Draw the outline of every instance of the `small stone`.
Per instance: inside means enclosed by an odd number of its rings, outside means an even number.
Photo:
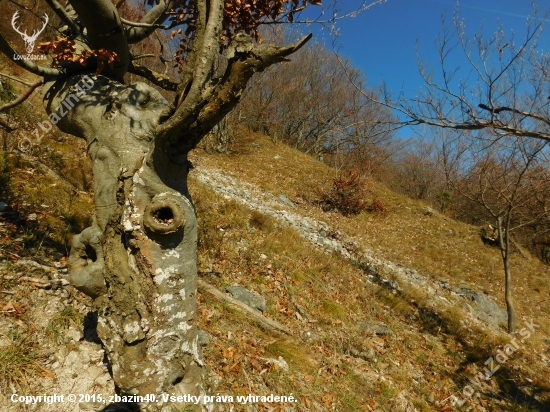
[[[399,289],[399,285],[398,282],[392,280],[388,280],[384,279],[386,280],[382,280],[382,282],[385,286],[390,288],[391,289],[397,290]]]
[[[73,326],[71,326],[64,335],[70,340],[77,342],[81,340],[83,336],[82,335],[81,331],[77,329]]]
[[[28,221],[37,221],[38,219],[37,215],[36,213],[32,213],[28,215],[27,218]]]
[[[426,216],[430,216],[430,217],[435,215],[435,211],[431,208],[432,207],[426,206],[423,210],[424,215]]]
[[[314,340],[315,338],[314,334],[310,331],[304,331],[300,332],[300,334],[301,339],[305,342],[310,342]]]
[[[267,259],[267,256],[265,254],[261,254],[260,257],[260,259],[265,260]]]
[[[288,364],[285,359],[281,356],[279,356],[278,359],[268,358],[264,359],[267,361],[275,365],[284,371],[288,371],[290,369]]]
[[[434,397],[433,393],[430,393],[428,397],[428,402],[430,403],[434,403],[435,399],[435,395]]]
[[[374,335],[382,336],[395,335],[395,334],[391,329],[384,325],[382,325],[377,327],[376,327],[373,332]]]
[[[210,343],[210,336],[206,331],[200,330],[198,332],[198,338],[199,344],[203,347],[208,346]]]
[[[4,202],[0,202],[0,212],[4,212],[8,210],[8,204]]]

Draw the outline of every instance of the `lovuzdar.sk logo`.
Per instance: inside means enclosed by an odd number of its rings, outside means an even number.
[[[43,55],[33,55],[32,53],[34,49],[36,41],[38,37],[45,29],[48,23],[49,19],[48,15],[45,12],[43,17],[44,23],[42,27],[38,30],[34,30],[32,35],[28,35],[26,29],[23,33],[17,25],[17,20],[20,14],[16,11],[13,16],[11,21],[13,29],[19,34],[20,34],[25,43],[26,55],[14,55],[14,60],[45,60],[47,56]]]

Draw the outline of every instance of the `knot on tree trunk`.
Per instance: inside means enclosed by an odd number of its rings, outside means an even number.
[[[69,281],[76,289],[93,298],[96,298],[107,293],[103,272],[104,268],[103,239],[103,234],[100,228],[96,225],[87,228],[78,235],[73,236],[72,247],[69,259],[70,270],[69,277]]]

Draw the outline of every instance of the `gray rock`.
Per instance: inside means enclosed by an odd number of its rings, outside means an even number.
[[[199,330],[198,333],[198,338],[199,344],[203,347],[205,347],[209,345],[211,341],[210,339],[210,335],[205,331],[203,330]]]
[[[92,365],[93,366],[91,366],[87,368],[87,372],[91,379],[94,381],[99,377],[105,373],[107,373],[107,369],[105,367],[101,367]]]
[[[507,323],[508,317],[506,310],[499,307],[492,299],[480,292],[472,290],[469,286],[462,285],[452,291],[474,304],[472,305],[468,305],[470,310],[480,319],[490,324],[497,326],[504,323]]]
[[[387,287],[394,290],[398,290],[399,289],[399,285],[396,281],[384,279],[383,281],[382,279],[382,284]]]
[[[384,325],[382,325],[375,328],[374,327],[373,334],[375,335],[382,336],[395,335],[395,334],[391,329]]]
[[[305,342],[310,342],[315,340],[316,338],[316,336],[310,331],[301,331],[300,334],[301,339]]]
[[[354,348],[353,347],[350,351],[351,355],[357,358],[360,358],[364,360],[370,360],[375,358],[376,354],[377,353],[373,350],[375,349],[370,348],[366,351],[360,351]]]
[[[297,207],[289,198],[282,194],[281,194],[277,197],[279,201],[293,208],[297,208]]]
[[[367,334],[371,334],[374,336],[385,336],[396,335],[390,328],[385,325],[372,325],[365,321],[360,321],[358,324],[358,328]]]
[[[249,290],[239,285],[233,285],[227,288],[227,292],[234,298],[240,301],[253,308],[260,310],[261,312],[265,312],[267,310],[265,298],[257,293]]]
[[[8,205],[4,202],[0,202],[0,212],[4,212],[8,210]]]
[[[427,206],[423,208],[423,212],[425,216],[430,216],[430,217],[435,215],[435,211],[431,207]]]

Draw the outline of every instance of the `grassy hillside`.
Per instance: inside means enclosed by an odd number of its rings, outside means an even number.
[[[199,277],[223,291],[234,282],[263,295],[267,301],[266,315],[291,329],[292,336],[270,332],[244,314],[205,294],[199,294],[200,327],[210,335],[205,349],[210,393],[230,395],[294,395],[299,402],[259,406],[256,410],[339,411],[435,411],[467,410],[514,411],[550,411],[549,346],[550,329],[548,292],[550,288],[547,266],[524,253],[516,253],[512,260],[518,320],[531,319],[541,327],[506,361],[492,378],[475,387],[476,393],[461,407],[451,405],[451,394],[463,399],[462,390],[477,373],[483,371],[484,362],[512,339],[503,330],[472,320],[463,307],[435,303],[420,286],[403,285],[395,291],[373,282],[353,260],[315,248],[293,229],[214,190],[196,179],[200,171],[217,169],[260,192],[286,196],[298,207],[291,212],[325,222],[333,229],[346,234],[379,257],[410,267],[434,281],[445,279],[451,287],[465,284],[492,297],[503,307],[503,274],[498,250],[482,245],[477,229],[438,214],[426,214],[425,205],[392,192],[375,181],[366,182],[368,203],[376,199],[384,204],[388,213],[365,212],[349,218],[335,212],[323,212],[319,206],[320,190],[329,187],[336,171],[312,158],[262,136],[251,136],[235,155],[210,155],[198,150],[191,156],[197,170],[191,174],[190,184],[199,220]],[[21,262],[29,259],[48,267],[64,267],[70,237],[89,225],[93,205],[90,190],[90,166],[83,144],[69,137],[53,133],[28,155],[0,151],[0,172],[3,178],[2,199],[12,208],[0,217],[0,336],[0,363],[4,369],[0,376],[0,392],[6,397],[13,389],[33,395],[53,385],[69,391],[52,366],[53,360],[78,350],[83,341],[64,339],[71,329],[80,328],[91,302],[69,286],[52,291],[20,279],[38,275],[34,268],[22,269]],[[95,390],[113,391],[112,384]],[[248,410],[248,406],[236,405],[233,410]],[[45,270],[42,280],[53,276]]]

